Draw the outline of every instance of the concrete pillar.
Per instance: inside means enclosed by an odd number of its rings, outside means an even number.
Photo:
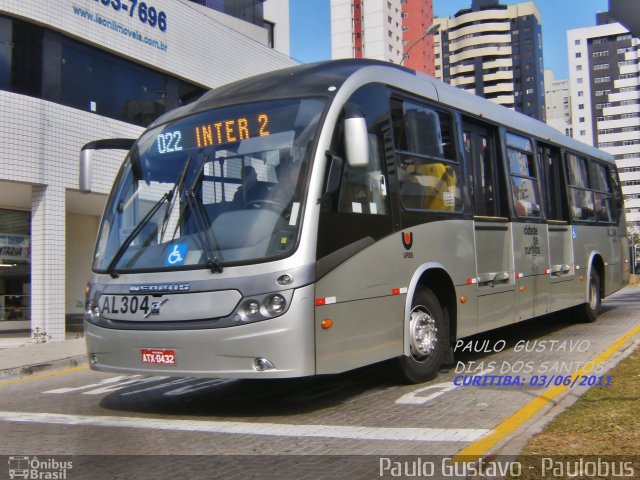
[[[32,248],[31,267],[31,324],[32,332],[39,332],[39,339],[50,341],[63,340],[65,336],[65,192],[64,187],[35,185],[32,189],[31,248]]]

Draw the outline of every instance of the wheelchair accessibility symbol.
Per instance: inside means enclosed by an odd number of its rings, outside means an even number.
[[[177,244],[170,247],[170,250],[165,259],[165,266],[170,266],[183,265],[184,263],[187,251],[187,243],[180,243],[182,244]]]

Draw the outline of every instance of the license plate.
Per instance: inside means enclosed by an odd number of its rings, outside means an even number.
[[[119,320],[120,319],[125,320],[134,319],[138,320],[147,318],[154,313],[153,304],[154,306],[154,299],[151,299],[147,296],[123,295],[102,295],[99,305],[101,314],[108,318]]]
[[[176,355],[174,349],[140,349],[142,363],[154,365],[176,365]]]

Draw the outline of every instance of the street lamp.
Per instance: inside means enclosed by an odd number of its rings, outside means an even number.
[[[408,56],[409,53],[414,47],[428,36],[437,34],[440,28],[440,24],[433,23],[430,27],[426,29],[425,33],[417,40],[404,52],[403,57],[400,62],[400,65],[402,65],[404,61]]]

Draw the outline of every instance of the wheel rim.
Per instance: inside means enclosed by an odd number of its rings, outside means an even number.
[[[589,303],[590,309],[594,312],[598,310],[599,306],[599,296],[598,291],[597,284],[593,276],[590,280],[589,291]]]
[[[411,313],[409,326],[410,330],[410,348],[412,357],[419,361],[423,361],[429,358],[435,351],[437,344],[437,329],[435,320],[425,306],[415,306]]]

